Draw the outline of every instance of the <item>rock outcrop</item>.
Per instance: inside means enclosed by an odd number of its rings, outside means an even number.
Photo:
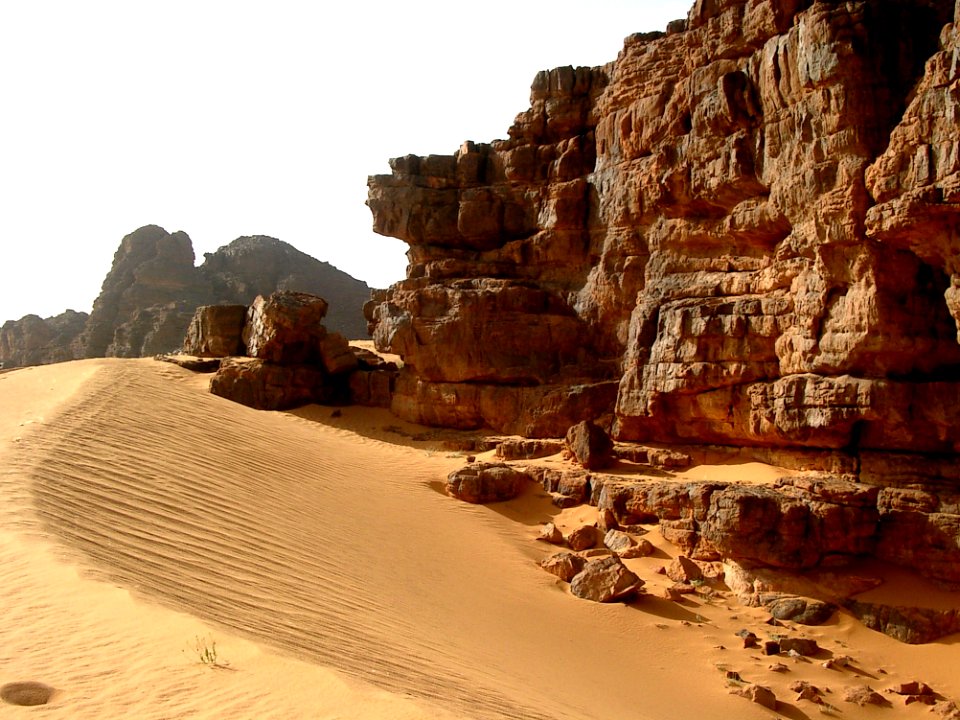
[[[36,315],[28,315],[18,320],[7,321],[0,328],[0,364],[9,367],[18,367],[53,363],[69,360],[75,357],[74,345],[83,331],[89,316],[85,313],[68,310],[59,315],[43,319]]]
[[[376,231],[408,243],[408,278],[382,293],[365,309],[378,347],[405,359],[392,407],[399,416],[425,423],[557,438],[581,420],[612,428],[620,458],[675,456],[663,446],[683,444],[686,463],[705,444],[738,448],[786,468],[795,453],[815,452],[829,465],[823,478],[785,478],[772,488],[720,483],[607,483],[593,475],[587,485],[606,525],[658,521],[665,536],[694,558],[737,558],[767,567],[808,569],[867,554],[915,568],[940,581],[960,583],[960,177],[960,4],[950,0],[822,1],[726,0],[695,3],[686,20],[670,24],[667,32],[629,36],[616,60],[600,68],[561,68],[536,75],[529,109],[517,116],[506,140],[463,144],[454,155],[396,158],[390,175],[370,177],[368,202]],[[620,452],[625,443],[650,443],[652,448]]]
[[[376,231],[409,243],[409,275],[367,309],[379,348],[399,353],[405,362],[393,408],[400,416],[434,425],[478,426],[530,435],[615,413],[615,436],[623,440],[955,454],[958,449],[960,346],[957,341],[957,209],[956,36],[953,0],[830,3],[729,0],[695,4],[685,23],[672,24],[669,32],[630,36],[616,61],[599,68],[560,68],[536,76],[529,110],[518,116],[506,140],[465,144],[453,155],[393,159],[392,174],[369,179],[369,201]]]
[[[10,367],[62,361],[83,357],[138,357],[172,352],[180,348],[197,306],[248,305],[259,295],[267,296],[277,290],[291,290],[321,295],[331,300],[331,310],[325,322],[331,330],[355,339],[368,336],[362,309],[370,296],[369,286],[277,239],[263,236],[242,237],[213,253],[206,254],[204,263],[196,268],[192,242],[185,232],[170,233],[152,224],[123,237],[90,316],[70,311],[56,318],[41,320],[34,315],[6,323],[0,331],[0,361]]]

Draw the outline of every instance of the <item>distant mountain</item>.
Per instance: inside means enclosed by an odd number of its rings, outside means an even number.
[[[368,336],[361,306],[371,297],[368,285],[280,240],[265,236],[242,237],[212,253],[206,253],[204,263],[196,268],[194,250],[189,236],[183,232],[170,233],[156,225],[147,225],[123,237],[90,315],[71,311],[46,320],[31,314],[0,327],[0,362],[9,367],[43,364],[84,357],[137,357],[175,350],[181,345],[189,322],[197,306],[212,304],[249,304],[259,294],[267,295],[277,290],[295,290],[320,295],[331,305],[325,326],[352,339]]]

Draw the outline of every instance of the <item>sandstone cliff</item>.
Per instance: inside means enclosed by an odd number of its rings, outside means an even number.
[[[263,236],[243,237],[205,256],[204,264],[196,268],[192,242],[185,232],[169,233],[159,226],[147,225],[124,237],[90,315],[71,312],[45,320],[32,316],[5,323],[0,331],[0,361],[10,367],[62,361],[82,357],[138,357],[173,351],[179,348],[197,306],[220,304],[250,304],[257,295],[268,295],[277,290],[294,290],[324,295],[332,300],[326,324],[332,330],[352,338],[367,337],[362,305],[370,298],[369,286],[277,239]]]
[[[609,415],[619,440],[843,449],[858,457],[877,451],[955,454],[959,450],[960,302],[957,87],[960,68],[953,1],[818,2],[759,0],[698,0],[685,21],[672,22],[667,32],[630,36],[615,62],[599,68],[563,68],[538,74],[532,86],[531,108],[518,116],[506,140],[465,144],[453,155],[393,159],[391,175],[370,178],[368,199],[376,231],[409,243],[410,273],[366,309],[379,349],[402,354],[405,363],[394,400],[393,411],[413,421],[533,435],[560,435],[572,422]]]

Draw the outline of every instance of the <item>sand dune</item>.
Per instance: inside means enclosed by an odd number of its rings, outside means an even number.
[[[6,612],[0,619],[0,683],[35,679],[59,691],[42,713],[49,717],[638,718],[762,718],[773,714],[730,695],[717,664],[732,664],[792,702],[785,680],[764,672],[768,662],[733,650],[739,626],[759,626],[765,614],[720,602],[685,607],[650,597],[630,605],[601,606],[577,600],[534,564],[547,550],[532,540],[540,523],[552,517],[562,524],[591,509],[560,512],[535,492],[515,503],[485,507],[464,505],[437,492],[436,485],[463,457],[390,430],[403,424],[381,411],[346,407],[339,419],[322,407],[295,413],[260,413],[205,393],[207,378],[149,360],[82,361],[0,375],[3,530],[0,534],[0,579]],[[951,694],[959,651],[949,643],[911,649],[841,619],[809,632],[826,647],[856,645],[863,665],[912,674]],[[216,639],[219,657],[230,668],[212,671],[198,663],[192,643]],[[632,562],[654,589],[657,568],[672,550],[660,539],[660,556]],[[816,668],[799,669],[837,687],[862,679]],[[843,717],[873,717],[870,711],[846,704]],[[804,717],[812,710],[784,704],[785,717]]]

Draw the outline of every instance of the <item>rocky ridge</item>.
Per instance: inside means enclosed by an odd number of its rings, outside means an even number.
[[[90,315],[71,312],[45,320],[32,316],[6,322],[0,330],[0,359],[8,368],[88,357],[140,357],[177,350],[197,306],[227,304],[249,305],[257,295],[267,295],[278,290],[293,290],[327,296],[333,301],[326,323],[331,329],[350,337],[366,337],[366,326],[360,309],[370,296],[369,286],[277,239],[264,236],[242,237],[212,253],[206,253],[203,264],[196,268],[192,242],[185,232],[170,233],[151,224],[124,236]]]
[[[666,32],[630,35],[616,61],[597,68],[560,68],[536,75],[529,109],[517,116],[506,140],[463,144],[455,154],[392,159],[392,174],[370,177],[368,202],[376,231],[408,243],[409,277],[375,296],[365,309],[377,348],[404,358],[391,409],[409,421],[465,429],[482,427],[530,438],[562,437],[575,424],[592,420],[615,436],[620,457],[692,462],[711,452],[798,469],[770,486],[637,480],[565,473],[541,479],[556,503],[578,502],[584,491],[612,528],[654,522],[672,543],[701,562],[732,560],[756,567],[809,572],[870,555],[918,570],[939,582],[957,584],[960,549],[960,262],[959,3],[946,0],[827,2],[760,0],[697,1],[685,20],[671,23]],[[905,618],[904,609],[849,606],[865,623],[885,628]],[[936,629],[903,632],[909,642],[957,630],[956,615],[916,619]],[[824,610],[801,599],[783,604],[816,614]]]

